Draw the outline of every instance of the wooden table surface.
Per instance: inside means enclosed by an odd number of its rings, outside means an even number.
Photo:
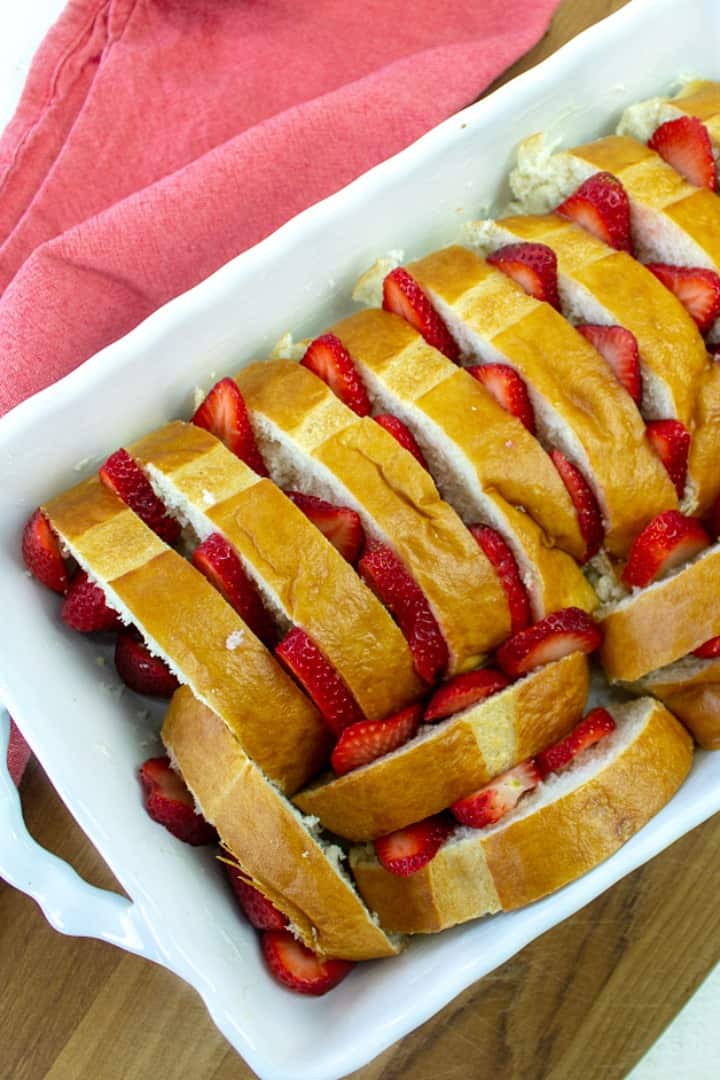
[[[354,1076],[359,1080],[462,1080],[485,1077],[507,1080],[587,1080],[623,1077],[658,1036],[720,958],[720,818],[701,827],[460,996],[441,1013]],[[100,942],[65,938],[51,930],[31,900],[0,882],[0,1080],[150,1080],[241,1080],[253,1076],[213,1026],[195,992],[169,972]],[[114,887],[114,879],[55,795],[38,764],[32,764],[21,790],[29,827],[42,844],[70,861],[85,878],[100,886]],[[508,78],[539,61],[584,28],[623,5],[621,0],[564,0],[545,39],[503,78]]]

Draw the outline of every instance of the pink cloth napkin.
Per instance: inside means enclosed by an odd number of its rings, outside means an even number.
[[[70,371],[102,347],[124,334],[160,305],[197,282],[307,206],[327,196],[473,100],[502,71],[540,38],[559,0],[455,0],[454,4],[397,0],[163,0],[71,0],[35,58],[18,110],[0,144],[0,414]],[[15,730],[10,744],[14,775],[20,776],[28,753]]]

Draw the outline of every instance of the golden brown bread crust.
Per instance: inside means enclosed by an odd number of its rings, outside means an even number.
[[[348,503],[359,508],[383,536],[423,591],[439,624],[451,656],[449,672],[475,667],[482,655],[507,637],[511,625],[506,598],[496,573],[456,514],[439,496],[430,475],[390,434],[369,418],[359,418],[337,400],[325,384],[310,371],[289,361],[267,361],[245,369],[235,377],[252,414],[258,413],[291,437],[300,452],[305,451],[334,475],[348,493]],[[350,416],[344,426],[334,420],[339,412]],[[312,422],[312,409],[317,409],[316,423]]]
[[[220,594],[182,557],[166,545],[94,476],[46,503],[43,509],[55,530],[94,578],[108,586],[127,608],[139,630],[150,638],[198,696],[217,712],[241,741],[244,748],[286,792],[292,793],[327,761],[330,734],[314,707]],[[231,635],[240,638],[232,649],[227,643]]]
[[[708,750],[720,750],[720,658],[705,661],[697,660],[695,672],[685,675],[675,669],[675,664],[667,670],[667,675],[662,671],[653,674],[639,684],[641,690],[658,698],[684,723],[701,747]]]
[[[162,730],[163,741],[194,796],[205,818],[215,825],[225,846],[248,877],[290,920],[307,945],[323,955],[359,960],[393,955],[399,950],[373,921],[349,883],[340,876],[292,808],[244,752],[225,724],[209,709],[195,699],[188,686],[178,689],[170,704]]]
[[[578,721],[586,702],[589,678],[587,657],[577,652],[537,671],[454,718],[438,724],[431,735],[411,742],[407,747],[341,777],[300,792],[293,799],[303,812],[319,817],[323,825],[339,835],[358,841],[381,836],[439,811],[486,783],[489,779],[562,737]]]
[[[626,391],[609,372],[605,360],[550,305],[531,298],[509,278],[466,249],[455,246],[408,265],[408,271],[433,295],[451,307],[456,315],[510,362],[535,392],[552,405],[564,424],[576,435],[588,460],[588,479],[598,495],[606,526],[605,545],[612,554],[624,555],[636,535],[660,511],[678,505],[675,492],[664,469],[647,442],[643,420]]]
[[[667,579],[638,592],[599,619],[604,638],[599,658],[610,680],[632,682],[687,655],[711,638],[720,634],[720,611],[714,601],[720,589],[720,546],[716,545],[695,561]]]
[[[478,830],[477,837],[446,844],[426,867],[405,879],[384,870],[376,859],[361,849],[351,851],[351,865],[360,891],[368,904],[376,910],[386,928],[409,933],[432,933],[496,910],[511,910],[533,902],[582,875],[615,852],[667,803],[687,775],[692,761],[692,741],[682,727],[660,702],[648,703],[648,719],[630,744],[577,788],[492,831]]]
[[[309,519],[268,479],[259,477],[211,434],[193,425],[176,421],[129,446],[129,452],[145,466],[157,468],[234,547],[268,589],[273,593],[288,620],[306,631],[341,676],[366,717],[380,719],[418,699],[424,688],[416,675],[407,642],[392,618],[347,562]]]
[[[687,115],[696,117],[703,121],[712,141],[717,144],[720,140],[720,83],[704,80],[693,80],[684,87],[682,92],[675,97],[666,100],[669,104]]]

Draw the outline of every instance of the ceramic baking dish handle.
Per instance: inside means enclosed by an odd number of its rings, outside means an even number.
[[[92,937],[107,941],[158,963],[164,963],[158,948],[135,905],[124,897],[88,884],[67,863],[40,846],[30,835],[24,823],[19,796],[6,765],[10,726],[9,714],[0,707],[0,877],[30,896],[39,904],[47,920],[56,930],[67,935]]]

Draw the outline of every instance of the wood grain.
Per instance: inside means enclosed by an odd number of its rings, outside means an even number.
[[[464,1080],[494,1076],[508,1080],[597,1080],[624,1076],[679,1010],[720,957],[720,818],[701,827],[456,999],[431,1021],[353,1076],[358,1080]],[[149,1080],[243,1080],[253,1075],[212,1025],[196,993],[170,973],[99,942],[65,938],[51,930],[31,900],[0,882],[0,1080]],[[115,887],[113,878],[55,795],[38,764],[31,765],[21,789],[29,827],[40,842],[72,863],[83,877],[101,886]],[[545,57],[578,32],[623,5],[622,0],[564,0],[545,39],[498,81],[503,82]]]

